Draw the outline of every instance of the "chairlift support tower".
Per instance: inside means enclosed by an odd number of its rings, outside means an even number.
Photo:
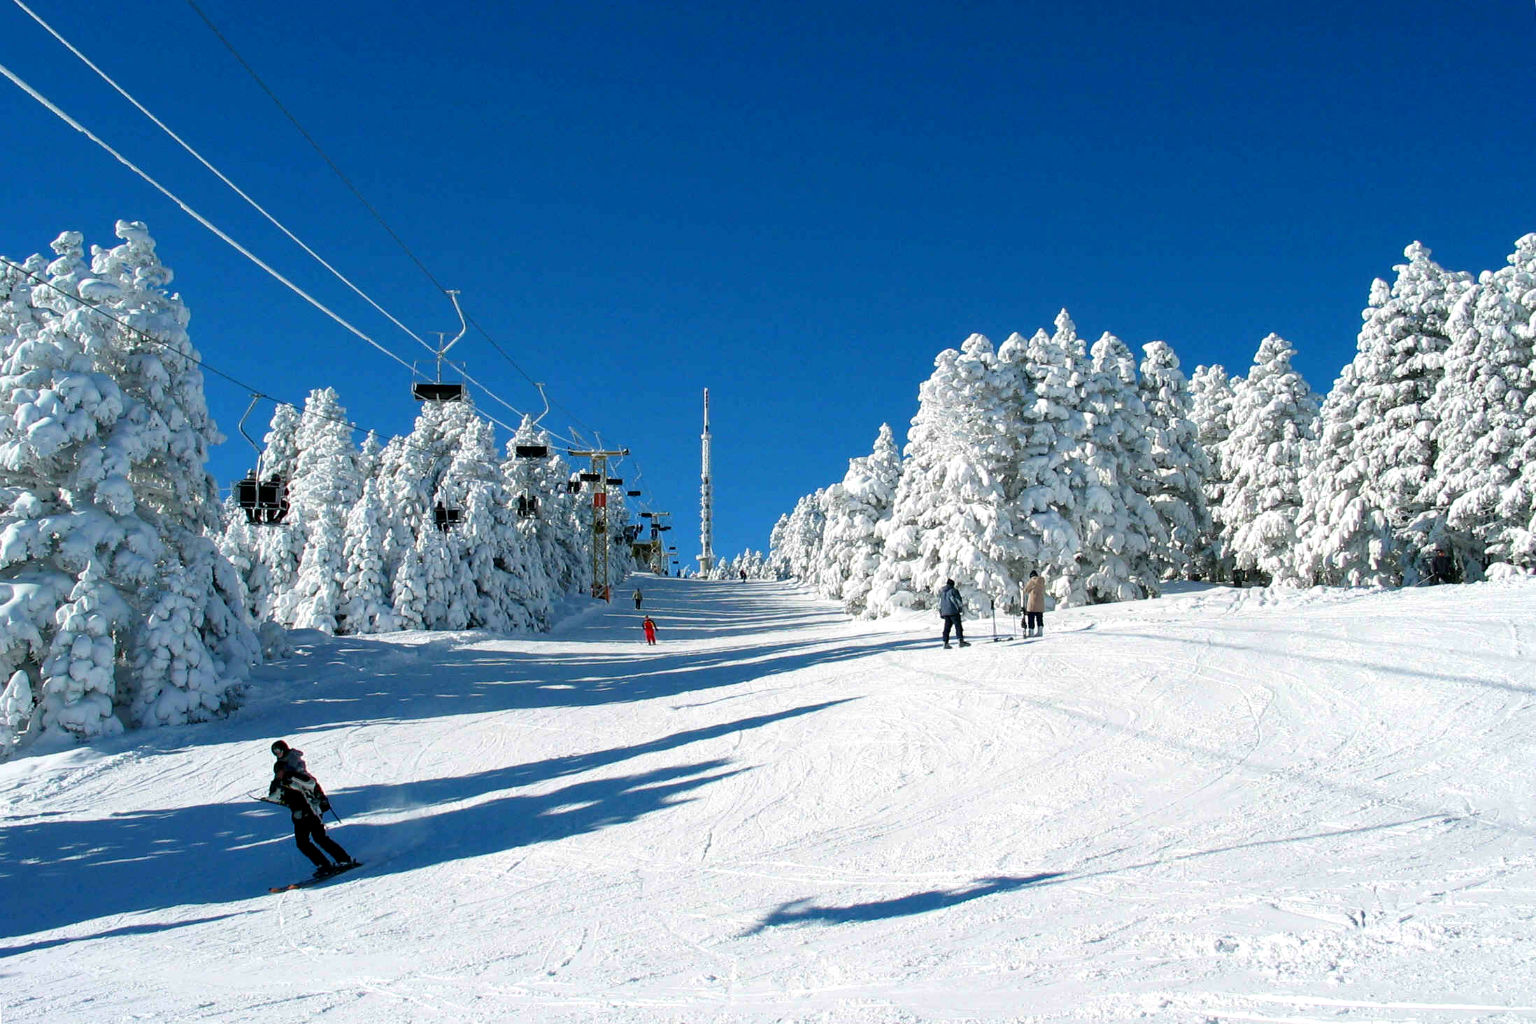
[[[611,602],[611,584],[609,579],[610,561],[607,506],[608,478],[606,460],[629,455],[629,449],[615,450],[568,450],[569,456],[591,459],[591,472],[582,475],[583,481],[595,483],[592,499],[593,518],[591,543],[592,553],[592,597]]]
[[[672,526],[667,521],[672,516],[672,512],[658,511],[656,512],[641,512],[640,517],[650,520],[650,555],[649,566],[652,572],[661,575],[665,575],[669,560],[666,545],[661,533],[672,530]]]
[[[711,454],[711,439],[709,419],[709,391],[706,387],[703,392],[703,431],[701,437],[701,552],[697,557],[700,564],[700,574],[707,576],[712,569],[715,561],[712,549],[713,505]]]

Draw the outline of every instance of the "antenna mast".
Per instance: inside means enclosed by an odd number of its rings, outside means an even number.
[[[702,450],[701,491],[701,552],[698,557],[701,574],[706,575],[712,570],[715,561],[712,549],[713,499],[711,457],[711,439],[709,421],[709,390],[705,388],[703,394],[703,432],[701,436]]]

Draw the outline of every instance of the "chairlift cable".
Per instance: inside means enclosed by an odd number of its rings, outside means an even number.
[[[298,296],[323,313],[350,333],[402,366],[415,372],[413,367],[400,356],[374,339],[293,282],[253,253],[145,171],[33,87],[7,66],[0,62],[0,73],[64,123],[83,135],[171,201],[206,229]],[[375,303],[364,293],[333,268],[251,199],[178,137],[152,114],[134,99],[51,28],[18,0],[12,0],[33,18],[132,103],[237,193],[266,217],[320,263],[413,338],[431,350],[430,346]],[[252,394],[258,394],[257,389],[248,386],[223,373],[200,359],[192,359],[196,364],[233,383]],[[140,332],[107,313],[79,300],[77,296],[69,296],[90,308],[154,343],[166,347],[166,343]],[[478,331],[523,375],[528,376],[478,323],[471,320]],[[475,384],[488,395],[515,412],[522,413],[476,379]],[[407,247],[406,251],[427,275],[430,280],[443,291],[447,291],[414,256]],[[512,427],[486,414],[487,419],[509,431],[515,433]],[[6,259],[7,264],[24,273],[24,269]],[[276,404],[286,404],[296,409],[302,407],[273,399]],[[398,236],[385,224],[385,229],[398,240]],[[356,429],[363,429],[354,424],[338,421]],[[359,194],[359,199],[372,210],[371,206]],[[464,372],[462,367],[450,362],[454,368]],[[558,435],[550,432],[551,436],[566,440]],[[414,445],[409,446],[418,450],[426,450]],[[46,286],[53,287],[50,282],[42,281]],[[572,430],[579,439],[581,432]],[[188,0],[195,10],[197,5]],[[563,408],[559,403],[552,403]]]
[[[21,0],[12,0],[17,6],[195,159],[323,267],[371,306],[421,345],[431,351],[430,345],[320,255],[235,183],[113,79]]]
[[[414,370],[410,363],[360,330],[263,261],[132,162],[28,84],[4,64],[0,64],[0,74],[7,78],[56,116],[96,144],[174,203],[208,230],[295,293],[354,335],[406,368]],[[514,428],[486,414],[487,419],[510,431]],[[97,311],[131,330],[136,330],[98,309]],[[234,383],[238,383],[221,372],[212,371]],[[6,259],[8,264],[25,273],[24,269]],[[255,389],[242,384],[241,388],[254,393]],[[155,343],[165,346],[165,342],[151,338]],[[199,360],[195,361],[201,366],[209,365]]]
[[[0,73],[72,128],[83,134],[119,162],[132,171],[215,235],[299,296],[324,313],[349,332],[406,368],[412,369],[411,365],[398,355],[372,338],[326,306],[259,258],[115,149],[28,84],[7,66],[0,62]]]
[[[12,0],[18,7],[84,64],[250,206],[347,287],[428,351],[437,354],[430,344],[376,301],[293,232],[214,165],[54,28],[21,0]],[[523,412],[500,397],[489,387],[469,374],[466,368],[447,360],[466,379],[471,381],[487,395],[521,417]],[[512,427],[486,414],[487,419],[510,431]],[[435,279],[431,278],[434,284],[446,292]]]
[[[339,179],[410,260],[438,290],[447,293],[447,289],[388,222],[308,130],[303,125],[229,39],[207,15],[195,0],[187,0],[188,4],[220,42]],[[467,315],[468,321],[502,358],[531,384],[538,385],[535,380],[491,335],[472,315]],[[557,402],[558,406],[578,425],[590,430],[571,410]],[[488,395],[502,402],[493,392],[476,382]],[[450,363],[462,372],[462,368]],[[515,412],[519,411],[507,404]]]

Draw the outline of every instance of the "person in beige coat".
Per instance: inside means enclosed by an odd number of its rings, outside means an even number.
[[[1032,572],[1030,578],[1025,584],[1023,590],[1025,605],[1024,619],[1022,623],[1026,637],[1043,636],[1043,614],[1045,610],[1045,583],[1037,572]]]

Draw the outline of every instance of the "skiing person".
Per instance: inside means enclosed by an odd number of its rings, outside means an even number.
[[[316,799],[321,814],[330,811],[330,803],[320,784],[309,775],[301,750],[292,748],[280,739],[272,744],[271,751],[276,761],[274,765],[274,777],[280,766],[285,766],[291,771],[309,777],[313,781]]]
[[[633,599],[636,610],[640,610],[642,603],[643,596],[641,591],[638,587],[633,594]]]
[[[943,645],[946,650],[950,648],[950,634],[952,628],[961,647],[970,646],[964,637],[962,618],[963,600],[952,578],[947,580],[939,595],[939,612],[943,620]]]
[[[1043,615],[1045,608],[1045,584],[1038,572],[1034,571],[1024,586],[1023,591],[1025,602],[1025,614],[1023,624],[1026,637],[1043,636]]]
[[[652,619],[647,615],[644,619],[642,624],[646,641],[648,645],[656,645],[656,625]]]
[[[1440,547],[1435,550],[1430,562],[1430,572],[1429,581],[1431,585],[1451,583],[1454,570],[1454,563],[1450,554],[1444,547]]]
[[[291,811],[295,840],[299,850],[316,866],[315,877],[320,878],[356,866],[357,862],[337,843],[327,836],[321,816],[330,806],[316,780],[303,769],[302,752],[292,750],[282,741],[276,741],[271,749],[277,757],[267,799],[284,805]],[[319,850],[324,850],[334,861],[328,859]]]

